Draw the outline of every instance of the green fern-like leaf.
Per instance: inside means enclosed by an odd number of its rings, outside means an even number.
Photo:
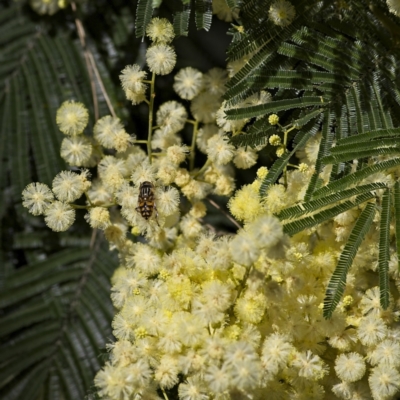
[[[197,29],[203,29],[207,31],[210,29],[212,20],[212,0],[196,0],[195,3],[195,18]]]
[[[41,261],[35,262],[13,273],[6,281],[6,289],[0,293],[0,302],[3,313],[0,322],[1,351],[3,352],[3,360],[0,364],[0,391],[2,398],[19,400],[22,392],[24,399],[37,399],[39,395],[52,382],[54,389],[62,390],[68,398],[85,398],[86,390],[91,386],[94,373],[100,368],[98,357],[99,351],[105,344],[105,333],[110,334],[109,328],[112,316],[112,307],[108,300],[109,294],[109,278],[117,262],[98,241],[94,249],[84,248],[65,249]],[[65,378],[70,380],[66,387]],[[24,392],[29,387],[28,393]]]
[[[337,203],[351,197],[360,195],[366,193],[370,193],[375,196],[375,190],[386,188],[386,183],[374,183],[358,186],[350,189],[337,192],[314,200],[308,201],[286,209],[277,214],[277,217],[283,221],[297,219],[305,215],[313,213],[325,208],[331,204]]]
[[[177,12],[174,16],[173,24],[175,33],[178,36],[188,36],[188,31],[191,8],[187,7],[182,11]]]
[[[373,131],[366,132],[362,134],[355,135],[340,139],[337,143],[337,146],[340,147],[352,144],[357,143],[361,144],[363,142],[367,142],[371,140],[383,138],[388,137],[396,137],[400,136],[400,128],[392,128],[390,129],[380,129]]]
[[[266,104],[240,108],[231,109],[224,111],[230,120],[235,120],[255,117],[266,114],[271,113],[275,113],[292,109],[303,108],[315,106],[319,106],[323,105],[322,101],[320,97],[311,96],[309,97],[295,98],[291,99],[274,101]]]
[[[336,192],[342,190],[346,189],[355,184],[378,172],[386,170],[400,165],[400,158],[396,158],[394,159],[385,161],[369,166],[363,168],[357,171],[342,178],[332,182],[325,186],[315,191],[312,196],[312,199],[320,198]]]
[[[318,155],[315,166],[315,171],[311,178],[310,182],[306,191],[305,200],[309,200],[316,188],[319,181],[319,174],[321,173],[323,166],[323,160],[324,156],[328,153],[332,145],[333,137],[330,126],[331,126],[331,115],[328,109],[324,114],[324,122],[322,132],[322,138],[320,143]]]
[[[144,38],[146,31],[147,26],[152,18],[154,6],[153,8],[153,0],[138,0],[136,15],[136,37]]]
[[[323,314],[325,318],[330,318],[333,313],[343,294],[345,288],[347,275],[356,254],[365,236],[368,232],[372,224],[375,211],[375,205],[369,202],[359,217],[340,256],[338,263],[328,285],[324,302]]]
[[[388,276],[390,253],[390,227],[391,205],[391,192],[388,187],[384,192],[382,199],[382,207],[380,224],[379,243],[379,252],[378,267],[379,275],[380,297],[380,302],[383,309],[387,309],[389,305],[389,274]]]
[[[400,272],[400,182],[397,181],[394,186],[394,203],[395,221],[396,243],[397,254],[398,260],[398,268]]]
[[[358,196],[353,200],[346,201],[340,204],[330,208],[324,210],[311,216],[307,217],[291,222],[284,224],[284,231],[289,235],[293,235],[306,229],[313,227],[331,219],[336,216],[357,206],[364,203],[369,200],[376,196],[372,193],[368,192]]]

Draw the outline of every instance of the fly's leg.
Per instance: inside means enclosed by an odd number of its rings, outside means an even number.
[[[154,203],[155,218],[156,220],[157,224],[160,228],[160,226],[158,222],[158,212],[155,201]]]

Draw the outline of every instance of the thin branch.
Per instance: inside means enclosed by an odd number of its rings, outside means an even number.
[[[240,229],[242,228],[238,222],[236,221],[224,210],[215,202],[212,200],[207,198],[207,201],[213,206],[226,216],[238,229]]]
[[[94,109],[95,116],[95,120],[98,120],[99,116],[99,111],[95,79],[96,78],[99,84],[100,89],[104,97],[108,107],[113,117],[117,117],[116,116],[114,109],[107,93],[95,62],[93,55],[87,47],[85,38],[86,36],[84,28],[81,20],[77,15],[77,8],[75,2],[71,2],[71,7],[75,15],[75,22],[77,29],[77,31],[81,45],[82,46],[88,73],[90,79],[91,87]]]
[[[152,76],[150,90],[150,96],[149,113],[148,132],[147,145],[147,149],[150,165],[152,162],[152,153],[151,144],[153,128],[153,115],[155,92],[154,93],[155,81],[155,74],[153,71]]]

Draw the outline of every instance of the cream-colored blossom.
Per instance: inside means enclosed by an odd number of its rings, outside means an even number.
[[[284,27],[290,25],[294,19],[296,14],[295,8],[293,6],[289,1],[283,0],[277,0],[270,6],[269,11],[269,19],[276,25]]]
[[[389,11],[398,17],[400,17],[400,4],[399,0],[386,0],[387,5],[389,9]]]
[[[176,54],[174,50],[171,46],[162,43],[160,44],[156,44],[147,49],[146,56],[146,61],[150,71],[158,75],[165,75],[171,73],[175,65],[176,61]]]
[[[256,164],[258,156],[257,152],[251,149],[246,149],[243,147],[239,147],[236,151],[235,155],[233,159],[233,162],[237,168],[242,169],[246,169],[250,168]]]
[[[82,135],[78,136],[65,137],[62,142],[60,152],[61,156],[69,165],[74,166],[87,166],[88,163],[92,154],[93,147],[89,139],[88,139]]]
[[[183,129],[185,123],[187,118],[187,113],[183,105],[175,101],[169,101],[162,104],[158,110],[156,114],[156,121],[162,132],[170,134],[175,133]]]
[[[228,79],[228,75],[226,70],[219,68],[213,68],[203,75],[204,88],[207,93],[218,96],[222,96],[225,92],[226,88],[225,86]]]
[[[44,14],[52,15],[56,13],[61,8],[60,5],[60,1],[58,0],[30,0],[30,4],[34,11],[41,15],[46,15]]]
[[[54,196],[48,186],[42,183],[37,182],[35,183],[31,183],[23,190],[22,195],[23,202],[22,205],[27,208],[28,208],[30,213],[34,215],[39,215],[43,214],[54,199]]]
[[[57,111],[56,120],[57,124],[59,128],[64,134],[73,136],[81,134],[87,125],[89,116],[86,107],[82,103],[71,101],[65,101]]]
[[[202,88],[203,82],[203,74],[195,68],[187,67],[182,69],[175,75],[174,79],[174,83],[173,87],[175,91],[182,99],[191,100],[199,93]]]
[[[178,389],[179,399],[182,400],[208,400],[209,398],[206,388],[204,387],[204,383],[199,376],[196,376],[187,378],[186,382],[180,384]]]
[[[342,354],[337,357],[335,361],[335,370],[339,378],[347,382],[354,382],[361,379],[365,373],[366,369],[366,366],[362,356],[358,353],[353,352],[346,354]]]
[[[106,148],[114,148],[119,152],[123,152],[127,150],[129,146],[133,143],[134,138],[129,135],[125,130],[119,118],[114,117],[110,116],[105,116],[98,120],[95,125],[93,130],[94,136],[99,143]]]
[[[198,131],[196,141],[196,143],[198,147],[201,152],[206,153],[208,145],[208,140],[212,137],[217,134],[219,129],[216,125],[211,123],[212,124],[206,124],[201,127]]]
[[[89,212],[85,217],[88,222],[92,228],[105,229],[110,225],[110,215],[108,210],[104,208],[100,207],[96,207],[89,209]]]
[[[211,94],[206,92],[202,92],[192,100],[190,108],[191,112],[196,120],[203,123],[208,124],[215,122],[215,118],[217,111],[221,105],[220,96]]]
[[[370,345],[376,344],[380,341],[384,339],[387,334],[387,328],[385,324],[382,319],[375,315],[369,315],[362,318],[359,324],[357,333],[360,340],[362,344],[369,346]]]
[[[189,153],[189,149],[188,146],[184,145],[179,146],[177,145],[172,145],[174,146],[170,146],[167,150],[167,157],[169,161],[173,164],[178,165],[182,163],[186,158]]]
[[[210,138],[207,143],[207,147],[206,151],[208,155],[210,160],[217,164],[222,165],[227,164],[233,158],[235,149],[233,145],[229,144],[227,136],[217,134]]]
[[[390,398],[400,391],[400,373],[394,368],[390,366],[384,365],[380,365],[373,369],[368,379],[369,384],[374,400],[382,399],[386,399]]]
[[[158,43],[170,43],[175,36],[174,31],[173,25],[165,18],[158,18],[156,17],[151,20],[146,29],[146,34],[153,42]]]
[[[66,231],[73,223],[75,219],[75,211],[69,204],[59,201],[55,201],[46,208],[45,213],[45,221],[48,227],[54,231],[59,232]]]
[[[141,70],[139,65],[134,64],[126,66],[121,72],[119,77],[121,82],[122,87],[128,100],[131,100],[133,104],[137,104],[141,102],[140,100],[144,100],[144,92],[146,91],[147,85],[143,81],[146,77],[146,72]]]
[[[240,221],[250,221],[256,219],[257,216],[262,213],[263,209],[260,197],[257,191],[254,190],[251,185],[246,185],[236,192],[235,196],[230,199],[228,203],[228,206],[233,216]]]

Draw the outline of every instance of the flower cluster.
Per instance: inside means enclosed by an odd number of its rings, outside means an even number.
[[[263,202],[258,195],[259,183],[268,171],[260,167],[256,181],[236,192],[230,203],[231,212],[245,225],[234,235],[216,236],[209,232],[197,234],[195,240],[183,230],[168,253],[141,243],[134,244],[125,255],[113,278],[112,299],[117,311],[112,325],[117,342],[109,346],[110,360],[97,375],[95,382],[102,397],[111,399],[148,398],[159,399],[157,389],[168,398],[168,390],[177,386],[180,400],[249,398],[256,399],[274,398],[326,399],[331,398],[354,399],[364,398],[391,399],[400,389],[400,329],[398,325],[398,290],[388,310],[381,309],[377,276],[373,272],[377,257],[377,230],[372,229],[361,248],[349,277],[345,294],[331,320],[324,320],[321,310],[328,281],[335,267],[342,243],[342,228],[353,226],[349,212],[316,229],[288,238],[283,232],[281,223],[272,214],[298,201],[305,194],[298,189],[306,184],[311,176],[309,172],[292,171],[287,174],[288,184],[286,188],[280,184],[271,187]],[[397,260],[393,254],[391,262],[391,276],[398,285]]]
[[[128,100],[135,104],[146,102],[149,106],[149,127],[147,140],[140,140],[128,133],[117,116],[104,116],[94,123],[93,135],[84,134],[89,115],[82,103],[64,102],[57,114],[57,124],[65,136],[61,146],[61,155],[72,168],[91,167],[96,178],[90,181],[88,170],[63,171],[54,178],[52,189],[41,183],[32,183],[23,191],[23,204],[33,215],[44,215],[47,226],[56,231],[66,230],[73,222],[76,208],[85,208],[87,221],[91,227],[102,230],[111,247],[119,252],[120,264],[112,279],[112,301],[117,311],[112,324],[115,342],[109,345],[110,359],[94,380],[101,398],[116,400],[169,398],[175,392],[180,400],[235,399],[330,399],[392,399],[400,389],[400,332],[398,312],[400,279],[395,252],[391,250],[390,274],[393,282],[391,305],[386,311],[380,307],[377,273],[377,229],[370,230],[354,261],[344,296],[330,321],[323,319],[321,310],[327,285],[344,243],[361,209],[354,208],[325,223],[289,238],[276,215],[284,209],[302,201],[313,173],[320,140],[318,134],[297,154],[300,165],[284,174],[284,179],[269,187],[264,198],[259,195],[261,184],[268,172],[266,167],[259,168],[253,182],[235,190],[234,168],[250,168],[257,163],[258,151],[269,144],[276,147],[278,157],[286,151],[287,132],[282,133],[278,115],[270,115],[269,123],[280,128],[262,145],[254,149],[233,146],[229,141],[230,135],[240,135],[248,120],[229,120],[225,112],[232,107],[222,100],[228,75],[225,70],[214,68],[204,73],[188,66],[175,74],[173,88],[183,102],[171,100],[154,109],[155,76],[171,73],[177,58],[172,44],[173,30],[168,20],[155,18],[146,31],[152,43],[145,56],[151,77],[137,65],[126,66],[119,77]],[[209,194],[229,196],[228,208],[240,229],[234,234],[223,234],[207,227],[203,219],[207,215],[206,199]],[[241,106],[262,104],[272,101],[270,93],[263,91],[243,100]],[[188,123],[193,129],[191,143],[184,143],[180,132]],[[194,168],[196,151],[206,154],[206,163],[200,168]],[[286,18],[294,19],[294,11],[282,0],[277,5],[288,7]],[[327,181],[330,171],[325,167],[319,178]],[[389,174],[383,178],[390,185],[394,182]],[[185,197],[185,208],[179,205]]]

